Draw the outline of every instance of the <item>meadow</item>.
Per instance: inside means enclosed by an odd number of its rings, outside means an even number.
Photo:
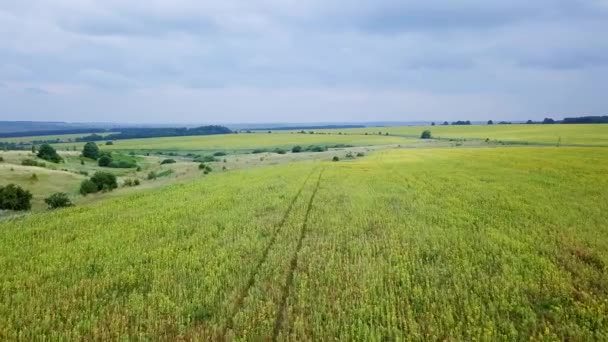
[[[36,136],[14,137],[0,138],[0,141],[6,142],[23,143],[30,143],[34,141],[65,141],[74,140],[91,134],[93,133],[78,133],[76,134],[62,134],[48,135]],[[95,135],[106,136],[115,132],[99,132]]]
[[[280,148],[289,149],[297,145],[304,147],[311,145],[323,145],[327,146],[344,145],[362,146],[377,145],[394,145],[412,142],[412,139],[394,136],[367,136],[361,135],[351,136],[332,134],[300,134],[283,132],[283,133],[247,133],[224,135],[195,136],[116,140],[109,146],[102,145],[102,149],[112,151],[120,150],[145,152],[150,151],[175,151],[186,152],[209,151],[250,151],[261,148],[269,149]],[[53,145],[60,150],[81,149],[84,144],[70,143]]]
[[[473,125],[425,126],[375,127],[332,130],[318,130],[319,132],[332,133],[365,134],[376,135],[380,132],[409,137],[419,137],[422,131],[426,129],[431,130],[433,137],[447,139],[472,139],[483,140],[488,139],[497,141],[553,145],[575,145],[608,146],[608,125],[596,124],[555,124],[551,125],[533,124],[517,124],[501,125],[496,124],[492,125]]]
[[[311,160],[237,170],[61,210],[0,221],[0,339],[70,339],[361,340],[524,340],[531,339],[608,340],[608,181],[608,149],[586,147],[500,147],[496,148],[451,148],[380,150],[363,157],[333,162]]]

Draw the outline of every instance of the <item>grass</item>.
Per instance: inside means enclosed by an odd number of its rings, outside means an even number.
[[[392,127],[379,127],[333,130],[319,130],[319,132],[330,132],[335,133],[340,132],[352,134],[364,134],[377,135],[379,132],[412,137],[419,137],[422,132],[427,129],[431,130],[433,137],[438,138],[469,139],[487,139],[508,142],[525,142],[555,145],[561,140],[561,145],[585,145],[608,146],[608,125],[604,124],[566,124],[543,125],[539,124],[513,124],[511,125],[481,125],[459,126],[414,126]]]
[[[157,339],[398,340],[407,339],[502,340],[547,339],[602,340],[608,339],[608,237],[607,149],[598,148],[415,149],[383,151],[348,162],[301,162],[211,175],[200,180],[67,209],[0,222],[0,337],[4,339]]]
[[[180,151],[184,152],[199,151],[223,151],[265,149],[284,148],[289,149],[296,145],[306,146],[311,145],[333,145],[344,144],[361,146],[366,145],[387,145],[405,143],[411,140],[400,137],[370,136],[344,136],[334,135],[275,133],[271,134],[252,133],[254,134],[238,134],[203,136],[175,137],[119,140],[114,141],[114,145],[107,146],[100,143],[101,150],[144,151]],[[83,144],[67,143],[54,145],[59,149],[71,149],[75,147],[80,151]]]

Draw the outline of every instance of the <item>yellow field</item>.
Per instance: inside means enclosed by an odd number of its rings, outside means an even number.
[[[0,223],[0,339],[61,339],[312,340],[608,340],[608,191],[608,148],[525,147],[495,148],[407,149],[379,152],[363,158],[338,162],[302,162],[213,174],[199,180],[58,211],[36,214]]]
[[[364,134],[378,134],[378,132],[414,137],[419,137],[423,130],[427,129],[431,130],[433,137],[442,138],[466,139],[499,140],[506,142],[524,142],[550,144],[557,144],[560,140],[562,145],[585,145],[608,146],[608,124],[556,124],[552,125],[530,124],[513,124],[511,125],[481,125],[459,126],[418,126],[361,128],[336,130],[317,130],[321,132],[338,132]]]
[[[99,142],[101,148],[105,150],[132,150],[143,151],[147,150],[168,151],[178,151],[251,150],[259,148],[290,148],[297,145],[304,147],[311,145],[335,145],[342,144],[358,146],[365,145],[382,145],[401,144],[413,141],[407,138],[391,136],[353,136],[310,134],[272,133],[260,133],[242,134],[195,136],[118,140],[114,141],[114,145],[106,146]],[[83,144],[66,143],[54,145],[59,149],[71,149],[75,146],[80,150]]]

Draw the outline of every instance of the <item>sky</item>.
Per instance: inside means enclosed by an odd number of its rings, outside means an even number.
[[[95,0],[0,0],[0,120],[145,123],[332,122],[451,120],[521,120],[584,115],[608,115],[608,0],[434,0],[418,1],[394,0]]]

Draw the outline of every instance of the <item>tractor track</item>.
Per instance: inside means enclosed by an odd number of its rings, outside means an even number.
[[[259,272],[262,266],[266,261],[270,252],[276,241],[278,235],[286,223],[289,216],[290,215],[297,200],[300,196],[309,180],[312,175],[316,170],[314,168],[308,175],[296,194],[292,199],[280,222],[276,227],[269,242],[263,251],[262,256],[256,265],[249,277],[245,287],[241,290],[228,320],[221,332],[221,340],[225,340],[225,336],[228,331],[232,329],[235,317],[241,309],[248,294],[250,289],[252,288],[255,283],[255,279]]]
[[[298,265],[298,256],[308,229],[308,221],[310,213],[311,212],[313,203],[319,188],[324,169],[322,169],[319,174],[316,184],[308,204],[302,227],[296,248],[291,260],[288,274],[284,285],[280,304],[278,308],[277,314],[274,325],[272,337],[272,341],[277,341],[279,333],[284,323],[287,300],[289,296],[293,281],[295,272]]]

